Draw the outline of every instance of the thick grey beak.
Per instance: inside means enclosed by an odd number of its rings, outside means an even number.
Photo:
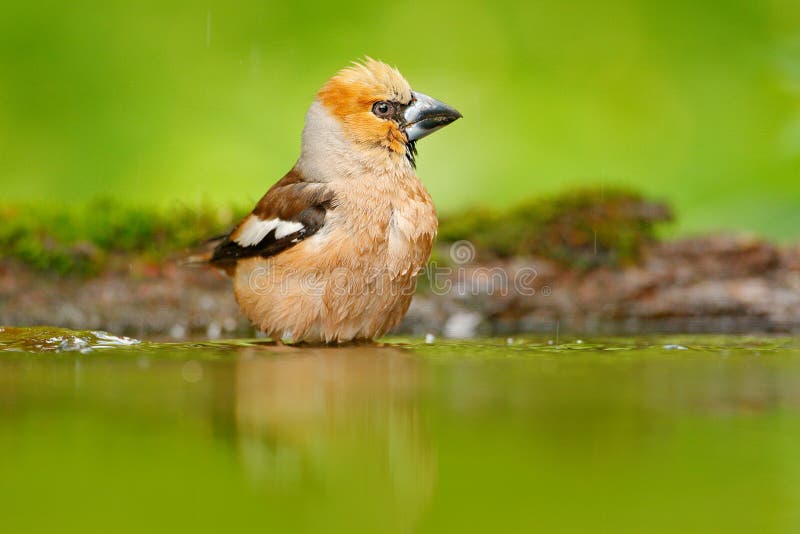
[[[413,99],[411,103],[404,111],[405,131],[410,141],[415,141],[424,137],[462,117],[458,111],[444,103],[424,94],[417,92],[412,92]]]

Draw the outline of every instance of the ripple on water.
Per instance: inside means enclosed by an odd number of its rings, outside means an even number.
[[[0,351],[25,352],[75,352],[86,353],[101,349],[124,347],[141,344],[139,340],[123,336],[116,336],[103,331],[76,331],[67,329],[51,327],[27,327],[23,328],[11,327],[1,327],[0,332]]]
[[[538,355],[547,355],[631,353],[642,354],[644,350],[656,355],[666,352],[715,353],[725,356],[732,354],[744,354],[753,355],[800,348],[800,340],[793,337],[765,336],[717,336],[713,335],[608,337],[562,341],[557,343],[547,337],[522,335],[511,338],[439,339],[431,333],[422,338],[390,338],[373,346],[377,348],[390,347],[411,350],[423,357],[456,356],[460,358],[530,357]],[[210,340],[161,343],[145,342],[129,337],[113,335],[103,331],[83,331],[52,327],[0,327],[0,352],[49,353],[88,353],[103,349],[126,348],[153,356],[160,354],[166,356],[189,354],[201,358],[218,356],[221,352],[234,351],[250,348],[262,348],[272,352],[288,352],[310,347],[305,345],[277,347],[268,339],[217,339],[212,336]]]

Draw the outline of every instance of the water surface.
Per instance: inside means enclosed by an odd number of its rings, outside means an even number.
[[[446,532],[798,532],[800,524],[800,342],[791,338],[693,337],[570,340],[556,345],[544,337],[463,342],[396,340],[378,346],[278,348],[259,341],[186,344],[133,344],[111,337],[7,329],[0,333],[0,505],[3,532]]]

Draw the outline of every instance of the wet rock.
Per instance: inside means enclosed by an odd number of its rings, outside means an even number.
[[[537,290],[532,296],[517,290],[508,294],[490,294],[484,291],[458,295],[457,299],[461,308],[483,312],[489,320],[495,335],[517,332],[550,332],[558,322],[563,330],[612,333],[667,332],[742,332],[755,331],[778,332],[800,332],[800,256],[797,247],[782,249],[750,237],[713,236],[646,246],[639,264],[620,268],[606,266],[586,271],[551,268],[546,260],[528,259],[526,265],[538,267]],[[419,295],[414,309],[428,309],[437,301],[426,295]],[[510,273],[525,261],[518,258],[503,266]],[[435,314],[428,313],[426,320],[430,323]],[[414,313],[409,313],[408,321],[414,321]]]
[[[49,352],[74,352],[87,353],[101,349],[116,348],[140,344],[140,340],[109,334],[103,331],[78,331],[61,328],[47,327],[30,327],[26,328],[14,327],[0,328],[0,351]]]

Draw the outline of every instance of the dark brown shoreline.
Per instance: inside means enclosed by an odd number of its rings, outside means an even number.
[[[589,270],[566,269],[545,258],[516,258],[460,265],[449,277],[454,289],[442,294],[430,289],[420,290],[397,334],[461,337],[539,333],[589,334],[710,333],[800,333],[800,246],[779,247],[751,237],[711,236],[646,245],[637,264],[626,267],[599,267]],[[227,278],[212,270],[182,267],[176,263],[153,265],[117,257],[116,268],[93,278],[61,277],[36,272],[13,260],[0,261],[0,324],[10,326],[50,325],[75,329],[97,329],[144,339],[199,337],[253,337],[254,331],[240,315]],[[521,270],[535,275],[522,293],[510,283],[505,289],[486,282],[487,268],[506,273],[511,280]]]

